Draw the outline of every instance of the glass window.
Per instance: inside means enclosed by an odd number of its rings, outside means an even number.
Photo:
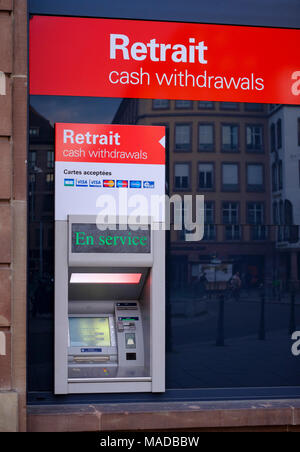
[[[263,111],[263,104],[255,103],[245,103],[245,110],[248,111],[259,112]]]
[[[29,169],[34,169],[36,167],[37,155],[36,151],[30,151],[29,154]]]
[[[199,101],[198,104],[198,108],[201,109],[213,109],[214,107],[214,102],[210,101]]]
[[[188,100],[176,100],[175,103],[175,108],[182,109],[191,109],[192,107],[192,101]]]
[[[152,102],[152,108],[155,109],[168,109],[169,107],[169,100],[165,99],[154,99]]]
[[[241,240],[241,226],[239,225],[226,225],[225,228],[225,240],[230,241],[237,241]]]
[[[210,163],[199,163],[198,167],[199,185],[199,189],[213,189],[214,183],[214,165]]]
[[[49,169],[53,169],[54,167],[54,151],[48,151],[47,154],[47,166]]]
[[[222,208],[222,218],[223,224],[238,224],[239,220],[239,206],[237,202],[224,202]]]
[[[239,173],[238,164],[232,163],[223,163],[222,166],[222,189],[226,191],[237,191],[239,188]]]
[[[205,224],[214,224],[215,218],[215,213],[214,202],[205,201],[204,208],[205,209],[204,212]]]
[[[231,125],[227,124],[229,125],[222,125],[222,149],[223,151],[232,152],[237,152],[238,150],[238,126],[236,125]]]
[[[199,124],[199,151],[212,151],[214,148],[214,128],[213,124]]]
[[[252,203],[248,203],[248,208],[247,206],[248,214],[248,223],[251,225],[260,225],[264,223],[264,204],[262,203],[254,202]]]
[[[278,164],[274,163],[272,165],[272,189],[273,191],[277,191],[278,189],[278,176],[277,165]]]
[[[238,108],[238,103],[236,102],[220,102],[220,108],[224,110],[237,110]]]
[[[53,235],[53,159],[54,141],[53,126],[56,122],[102,124],[163,124],[172,131],[166,147],[166,187],[171,196],[172,191],[193,194],[205,192],[205,219],[203,240],[195,242],[178,242],[178,234],[171,234],[166,246],[169,271],[166,306],[168,322],[167,327],[166,390],[212,388],[272,387],[298,385],[300,363],[289,352],[291,343],[287,336],[290,312],[289,274],[290,268],[290,254],[284,241],[292,237],[292,226],[284,223],[288,217],[286,203],[273,200],[268,190],[258,194],[245,191],[248,182],[259,186],[270,165],[274,164],[275,183],[279,186],[279,160],[275,160],[275,155],[261,154],[257,156],[247,153],[246,127],[250,122],[263,126],[263,143],[270,142],[265,136],[274,124],[277,142],[277,119],[281,109],[290,109],[294,133],[294,147],[297,143],[298,109],[279,105],[271,114],[266,106],[256,117],[254,111],[246,115],[244,104],[236,110],[209,110],[213,102],[198,107],[192,112],[174,111],[175,100],[124,99],[51,96],[32,96],[30,100],[35,110],[30,117],[30,128],[39,127],[39,136],[30,136],[28,163],[28,223],[29,237],[28,264],[28,324],[28,387],[31,399],[45,391],[53,395],[53,274],[54,268]],[[241,303],[234,303],[229,299],[225,306],[225,334],[226,353],[216,346],[218,295],[227,285],[222,281],[217,283],[218,290],[210,290],[215,280],[238,272],[242,274]],[[177,131],[178,146],[192,151],[192,120],[195,127],[195,152],[200,144],[212,144],[212,127],[216,136],[214,150],[242,151],[240,155],[221,154],[175,153],[175,126],[185,126]],[[265,283],[268,312],[268,333],[265,345],[275,359],[267,359],[261,341],[258,341],[260,288],[261,283]],[[203,288],[203,293],[194,290],[193,280],[199,272],[199,263],[207,266],[208,288]],[[270,226],[265,225],[267,214],[273,210],[273,223],[283,222],[278,236],[282,239],[280,251]],[[273,283],[274,274],[282,283],[282,303],[274,303]],[[222,262],[216,272],[211,263],[215,255]],[[285,124],[282,122],[282,143],[285,139]],[[294,221],[297,222],[297,209],[294,203]],[[162,106],[161,111],[152,109],[153,105]],[[148,399],[157,400],[157,395],[151,394]],[[240,130],[243,131],[243,140],[239,140]],[[179,231],[184,239],[187,231]],[[244,235],[243,223],[248,223]],[[286,157],[282,154],[282,168]],[[242,173],[246,181],[241,185]],[[245,347],[252,352],[245,354]],[[97,395],[99,401],[105,396]],[[125,394],[128,400],[133,396]],[[239,185],[243,193],[238,193]]]
[[[263,190],[264,186],[264,168],[262,164],[248,164],[247,169],[247,189],[253,191],[259,191]]]
[[[274,225],[278,225],[279,223],[279,214],[278,203],[275,201],[273,204],[273,223]]]
[[[187,124],[181,124],[175,126],[175,150],[180,151],[187,151],[191,150],[191,125]]]
[[[272,123],[270,129],[270,136],[271,148],[271,152],[274,152],[276,148],[276,134],[275,125],[276,124]]]
[[[251,227],[251,240],[258,241],[262,241],[267,240],[268,236],[268,227],[265,225],[256,225]]]
[[[250,151],[257,152],[261,152],[263,149],[263,127],[260,125],[248,125],[246,128],[246,134],[247,150]]]
[[[282,160],[279,160],[278,165],[278,186],[279,190],[282,190],[283,188],[283,164]]]
[[[29,136],[32,137],[39,137],[39,127],[30,127],[29,130]]]
[[[282,146],[282,122],[280,118],[277,121],[276,127],[277,131],[277,147],[279,150]]]
[[[185,163],[176,163],[175,166],[175,189],[185,189],[189,188],[190,185],[189,180],[189,165]]]

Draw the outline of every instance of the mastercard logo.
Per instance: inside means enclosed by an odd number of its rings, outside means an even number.
[[[103,187],[115,187],[115,181],[113,180],[104,180],[103,183]]]

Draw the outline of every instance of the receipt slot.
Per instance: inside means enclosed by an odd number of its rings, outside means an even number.
[[[165,238],[161,225],[152,223],[148,218],[139,228],[133,229],[118,225],[103,230],[97,227],[96,216],[84,215],[72,215],[65,221],[56,221],[55,230],[55,394],[84,393],[160,392],[165,391]]]

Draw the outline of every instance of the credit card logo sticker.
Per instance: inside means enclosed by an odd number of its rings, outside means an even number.
[[[141,185],[141,181],[133,180],[131,181],[130,182],[130,188],[137,188],[137,189],[141,188],[142,184]]]
[[[128,188],[128,181],[126,180],[117,180],[117,188]]]
[[[149,188],[153,189],[155,186],[155,182],[153,181],[144,181],[143,184],[143,188],[149,189]]]
[[[87,187],[88,185],[88,181],[84,179],[77,179],[76,182],[76,186],[79,187]]]
[[[89,182],[89,186],[92,187],[100,187],[102,186],[101,181],[97,180],[90,180]]]
[[[74,187],[74,179],[64,179],[64,186],[67,186]]]
[[[113,180],[103,180],[103,187],[111,187],[109,188],[115,187],[115,181]]]

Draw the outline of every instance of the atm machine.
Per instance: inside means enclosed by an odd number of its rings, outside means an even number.
[[[133,229],[120,224],[100,228],[95,215],[69,215],[66,221],[56,221],[55,228],[55,394],[83,393],[160,392],[164,392],[165,388],[165,234],[160,225],[148,218]]]

